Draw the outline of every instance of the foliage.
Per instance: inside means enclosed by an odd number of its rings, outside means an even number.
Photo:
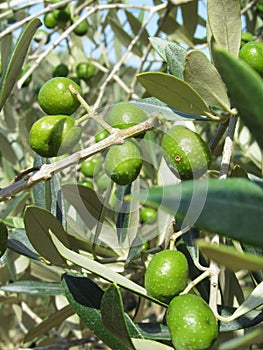
[[[242,32],[251,33],[251,40],[262,41],[262,17],[261,1],[208,0],[206,5],[199,1],[148,2],[144,5],[126,2],[64,1],[0,2],[1,22],[0,44],[1,52],[0,113],[0,235],[0,308],[2,313],[0,349],[39,348],[43,349],[96,348],[173,350],[170,332],[165,321],[167,304],[148,295],[144,285],[145,272],[154,253],[165,249],[178,250],[186,256],[189,267],[189,278],[184,292],[200,296],[208,303],[218,322],[219,336],[210,349],[250,349],[263,343],[262,313],[263,247],[261,218],[263,209],[262,174],[263,121],[262,116],[263,85],[261,76],[238,57]],[[41,157],[30,148],[29,135],[32,125],[44,115],[38,101],[39,89],[52,78],[58,65],[67,65],[66,76],[80,85],[81,95],[70,85],[67,92],[75,94],[81,106],[72,115],[82,134],[80,142],[65,154],[48,158]],[[163,135],[176,124],[185,126],[199,134],[211,150],[212,162],[203,177],[184,181],[172,173],[166,163],[161,146]],[[104,163],[109,150],[121,147],[126,140],[135,137],[144,161],[139,176],[125,186],[114,183],[105,173]],[[113,105],[124,101],[142,111],[143,119],[124,128],[114,128],[106,122]],[[81,171],[81,163],[95,155],[99,165],[88,178],[92,185],[87,188],[85,172]],[[141,220],[140,213],[144,207],[158,212],[154,220]],[[80,80],[78,66],[86,62],[92,69]],[[43,23],[47,12],[54,17],[54,28],[47,28]],[[103,131],[103,138],[94,137]]]

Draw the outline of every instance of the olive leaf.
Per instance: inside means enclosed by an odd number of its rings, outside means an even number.
[[[223,49],[216,45],[214,45],[213,50],[214,62],[223,80],[227,87],[230,98],[233,106],[237,108],[240,116],[244,123],[250,130],[261,148],[263,150],[263,120],[262,116],[263,96],[263,84],[262,79],[249,65],[230,54]]]
[[[198,50],[192,50],[187,53],[185,61],[184,76],[185,81],[189,83],[200,95],[204,99],[208,105],[229,111],[230,107],[230,102],[228,97],[226,88],[218,72],[215,67],[208,58],[202,51]]]
[[[23,31],[18,39],[16,44],[13,50],[9,53],[8,64],[4,68],[2,79],[0,85],[0,110],[2,109],[10,93],[11,92],[20,72],[22,67],[30,44],[33,36],[38,27],[41,25],[41,21],[37,18],[33,18],[27,25]]]
[[[241,13],[239,1],[233,0],[208,0],[207,5],[208,16],[208,20],[209,28],[215,40],[218,45],[226,50],[230,53],[237,57],[239,52],[241,38],[241,34],[242,26],[240,13]]]
[[[158,72],[145,72],[137,75],[138,81],[144,86],[148,93],[170,106],[183,112],[191,114],[204,115],[209,115],[209,108],[206,103],[194,88],[191,87],[187,82],[172,75],[164,73]]]

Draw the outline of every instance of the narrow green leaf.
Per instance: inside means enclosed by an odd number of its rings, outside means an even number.
[[[197,240],[196,243],[199,249],[209,258],[213,260],[219,264],[233,270],[239,270],[244,269],[250,271],[259,271],[263,269],[263,258],[252,254],[238,252],[234,247],[225,246],[221,245],[217,246],[208,242],[204,240]]]
[[[131,11],[125,11],[126,16],[133,33],[134,36],[138,34],[138,33],[141,29],[142,24],[138,18],[133,15]],[[147,46],[149,42],[149,35],[146,29],[144,28],[140,36],[139,43],[141,43],[145,46]]]
[[[261,77],[248,65],[244,62],[236,58],[217,46],[214,46],[214,62],[227,88],[233,106],[237,108],[240,116],[255,138],[262,150],[263,148],[263,120],[262,116],[263,100],[263,82]]]
[[[15,167],[16,166],[18,161],[17,156],[10,143],[10,142],[4,134],[0,130],[0,140],[1,148],[0,152],[2,156],[3,157],[10,163]]]
[[[227,94],[226,87],[223,82],[218,72],[214,66],[203,52],[199,50],[191,50],[186,55],[184,75],[185,81],[189,83],[200,95],[206,102],[210,106],[217,107],[221,109],[230,110],[230,102]]]
[[[131,340],[128,330],[126,322],[125,317],[122,300],[121,296],[120,291],[116,284],[112,283],[105,291],[101,301],[101,310],[102,320],[104,325],[106,329],[123,343],[130,349],[135,349]]]
[[[12,35],[11,33],[5,36],[1,39],[1,60],[2,72],[4,72],[6,65],[7,67],[8,62],[8,58],[10,51],[11,53],[12,43]]]
[[[75,313],[74,309],[69,305],[67,305],[61,309],[57,311],[53,314],[48,316],[48,318],[47,318],[28,331],[23,340],[25,344],[26,343],[31,341],[38,337],[43,337],[43,335],[52,329],[61,325],[63,321],[64,321]]]
[[[259,327],[249,332],[246,332],[245,335],[234,337],[236,338],[227,341],[220,345],[219,344],[218,350],[234,350],[242,348],[246,348],[251,346],[255,344],[259,344],[263,342],[263,327]]]
[[[117,23],[113,20],[110,20],[110,24],[113,31],[116,37],[123,46],[127,48],[130,44],[132,40],[132,37]],[[140,57],[142,56],[142,52],[137,43],[133,46],[133,47],[131,51],[137,56]]]
[[[0,290],[11,293],[20,293],[32,295],[45,296],[59,295],[64,294],[62,287],[61,289],[61,284],[56,282],[46,282],[38,281],[22,280],[20,281],[16,281],[12,283],[0,287]]]
[[[146,72],[137,75],[138,80],[144,87],[148,92],[148,93],[162,101],[168,105],[176,109],[189,114],[205,115],[209,113],[209,109],[207,105],[200,95],[185,81],[169,74],[158,72]]]
[[[242,29],[240,5],[239,1],[233,0],[208,0],[207,6],[209,27],[216,42],[220,46],[232,54],[237,57],[239,52],[240,47],[241,33]]]
[[[180,5],[181,8],[183,20],[183,23],[188,33],[193,37],[198,23],[199,18],[198,17],[198,1],[190,1]]]
[[[136,350],[172,350],[175,349],[171,347],[162,343],[159,343],[159,342],[147,339],[132,339],[133,341],[134,347],[135,345]]]
[[[261,282],[252,292],[247,298],[235,311],[231,317],[233,319],[237,318],[244,315],[252,310],[257,308],[258,307],[263,304],[263,282]]]
[[[62,278],[62,285],[65,291],[66,296],[70,304],[76,312],[85,323],[91,331],[93,331],[98,337],[102,341],[112,349],[127,350],[131,349],[125,345],[116,338],[110,333],[106,330],[103,324],[100,310],[95,306],[93,306],[86,302],[86,290],[79,288],[79,282],[77,279],[74,283],[74,291],[78,291],[78,293],[72,292],[72,280],[69,285],[68,278]]]
[[[8,59],[8,65],[4,69],[0,86],[0,110],[1,110],[7,99],[17,79],[22,67],[30,44],[33,36],[38,27],[41,25],[41,21],[37,18],[33,18],[27,25],[21,34],[15,46]]]
[[[46,210],[33,206],[28,206],[25,211],[24,218],[25,228],[29,239],[32,245],[36,250],[39,254],[52,263],[56,265],[65,265],[65,260],[59,253],[55,247],[50,237],[49,231],[51,230],[63,243],[65,245],[69,247],[69,242],[67,238],[67,235],[58,219]]]
[[[237,178],[224,180],[212,179],[208,180],[186,181],[179,184],[163,187],[150,188],[146,193],[142,192],[138,195],[140,199],[146,200],[153,205],[160,206],[172,214],[186,225],[194,225],[199,228],[208,231],[220,234],[242,242],[257,246],[263,247],[262,224],[260,218],[263,218],[263,192],[261,188],[247,179]]]
[[[60,254],[73,263],[95,274],[112,283],[116,283],[120,286],[133,292],[139,295],[143,296],[156,302],[163,305],[163,304],[152,298],[148,296],[146,290],[144,288],[125,277],[117,273],[110,268],[106,266],[72,251],[62,244],[56,236],[51,232],[51,237]]]

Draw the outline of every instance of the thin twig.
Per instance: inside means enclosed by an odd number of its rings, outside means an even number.
[[[237,116],[233,116],[229,118],[229,123],[226,137],[223,150],[222,162],[221,163],[220,174],[219,178],[222,179],[226,179],[229,168],[233,149],[233,141],[237,120]]]
[[[117,144],[121,144],[127,139],[159,126],[161,124],[157,118],[153,117],[141,123],[126,129],[122,130],[116,129],[116,132],[110,135],[105,139],[86,148],[76,152],[72,154],[67,157],[54,162],[50,164],[45,164],[41,166],[40,170],[36,172],[32,175],[15,182],[8,186],[0,190],[0,202],[8,200],[15,196],[17,194],[23,191],[32,187],[36,184],[42,181],[46,181],[50,179],[54,174],[58,173],[67,168],[73,165],[77,165],[81,161],[85,160],[85,159],[106,149],[112,145]]]
[[[126,60],[130,54],[131,51],[143,32],[143,31],[155,13],[165,8],[168,4],[164,3],[151,8],[147,19],[145,20],[136,36],[132,39],[126,51],[122,57],[115,65],[110,73],[100,87],[98,96],[96,101],[94,105],[94,109],[98,109],[100,105],[103,97],[104,96],[104,92],[107,86],[112,79],[113,77],[118,71]]]

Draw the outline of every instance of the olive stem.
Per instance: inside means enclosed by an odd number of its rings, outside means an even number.
[[[229,118],[229,123],[227,133],[224,145],[223,152],[222,160],[220,170],[220,174],[219,178],[222,179],[226,179],[229,168],[232,155],[233,145],[233,141],[235,130],[235,129],[237,122],[237,116],[233,116]]]
[[[189,283],[185,289],[179,294],[185,294],[189,293],[191,289],[199,283],[206,278],[210,276],[210,271],[208,270],[206,270],[195,279]]]
[[[106,130],[111,134],[112,134],[117,130],[113,128],[98,115],[89,105],[80,94],[73,86],[74,85],[69,84],[68,87],[71,93],[75,95],[80,103],[86,111],[88,113],[83,116],[75,121],[75,124],[78,125],[89,118],[93,118],[102,128]]]

